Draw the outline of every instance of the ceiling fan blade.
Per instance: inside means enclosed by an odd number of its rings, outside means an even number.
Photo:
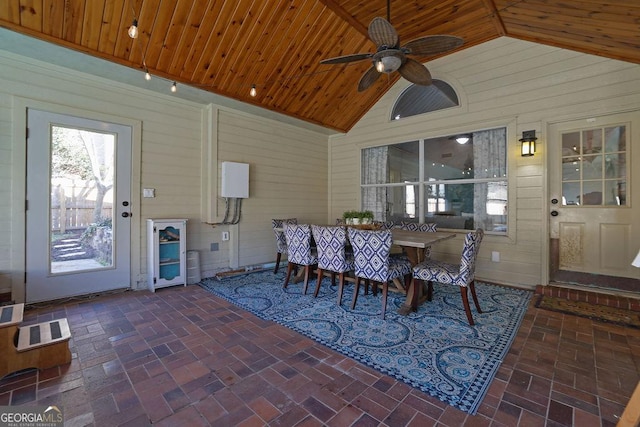
[[[411,82],[415,84],[420,85],[427,86],[432,84],[432,78],[430,73],[424,65],[417,61],[407,57],[406,61],[398,70],[402,77]]]
[[[353,62],[371,58],[372,57],[372,53],[360,53],[358,54],[352,54],[331,58],[325,59],[320,61],[321,64],[333,64]]]
[[[404,45],[402,49],[407,53],[418,55],[432,55],[448,51],[456,48],[462,45],[464,41],[462,38],[456,36],[446,35],[430,35],[413,40]]]
[[[376,82],[380,75],[380,74],[373,65],[372,67],[364,73],[359,82],[358,87],[358,92],[363,92]]]
[[[399,41],[398,34],[394,27],[386,20],[380,17],[376,17],[371,22],[368,28],[369,37],[378,47],[383,45],[392,48],[397,46]]]

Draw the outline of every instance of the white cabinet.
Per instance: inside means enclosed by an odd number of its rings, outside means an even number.
[[[147,235],[148,243],[147,252],[148,288],[153,292],[159,288],[180,284],[186,285],[186,219],[147,219]]]

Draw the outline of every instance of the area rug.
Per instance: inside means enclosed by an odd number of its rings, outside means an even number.
[[[589,319],[599,321],[637,328],[640,328],[640,312],[633,311],[619,308],[579,301],[568,300],[564,298],[558,298],[544,295],[540,295],[535,305],[537,307],[552,311],[589,318]]]
[[[337,305],[337,287],[332,286],[329,277],[323,280],[318,298],[313,297],[314,282],[307,295],[302,295],[302,284],[290,284],[286,290],[282,288],[284,273],[258,272],[250,274],[221,279],[205,279],[200,283],[203,288],[264,319],[271,320],[303,334],[347,356],[393,377],[470,414],[475,414],[515,336],[533,292],[482,283],[476,283],[476,289],[483,313],[479,314],[472,308],[476,326],[469,326],[464,312],[458,287],[434,284],[434,300],[421,305],[417,312],[404,317],[396,312],[404,300],[404,295],[390,292],[385,320],[381,320],[381,295],[360,295],[355,310],[351,311],[352,286],[345,286],[342,305]]]

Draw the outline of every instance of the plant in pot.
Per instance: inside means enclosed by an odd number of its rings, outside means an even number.
[[[348,210],[343,213],[343,217],[345,224],[350,225],[359,224],[360,220],[359,211],[353,210]]]
[[[372,211],[368,210],[364,211],[359,212],[360,225],[361,224],[371,224],[373,223],[374,215]]]

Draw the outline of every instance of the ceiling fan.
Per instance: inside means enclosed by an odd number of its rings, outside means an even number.
[[[353,62],[368,59],[372,60],[372,67],[364,73],[359,82],[358,87],[359,92],[364,91],[376,82],[382,72],[388,74],[397,71],[407,80],[415,84],[427,86],[432,83],[431,75],[428,69],[417,60],[407,57],[407,55],[418,55],[422,56],[433,55],[455,49],[463,44],[463,39],[457,36],[445,35],[431,35],[418,38],[400,46],[398,33],[390,23],[390,0],[387,0],[387,19],[379,17],[374,18],[369,25],[368,30],[369,38],[377,45],[377,51],[373,53],[357,53],[321,60],[320,64],[335,64]]]

